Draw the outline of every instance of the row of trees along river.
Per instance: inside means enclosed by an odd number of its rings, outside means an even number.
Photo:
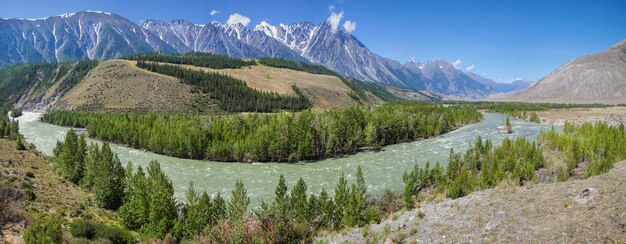
[[[361,107],[343,109],[336,109],[318,113],[307,111],[294,113],[227,115],[216,116],[206,115],[159,114],[147,113],[123,113],[117,114],[84,112],[60,110],[50,110],[43,116],[42,121],[59,125],[86,128],[90,136],[108,141],[125,144],[134,148],[145,149],[161,154],[177,157],[218,161],[254,161],[258,162],[273,161],[279,162],[320,159],[345,154],[352,154],[364,148],[376,148],[395,143],[413,141],[442,134],[464,125],[482,120],[482,114],[472,108],[420,103],[393,103],[370,109]]]

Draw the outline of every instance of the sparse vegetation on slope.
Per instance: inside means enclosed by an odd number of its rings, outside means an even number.
[[[136,67],[134,61],[120,60],[102,61],[98,66],[91,71],[89,76],[76,85],[56,102],[54,108],[75,109],[86,111],[117,112],[140,112],[144,111],[188,113],[214,111],[218,109],[214,101],[205,95],[193,92],[193,86],[181,83],[178,79],[146,71]]]

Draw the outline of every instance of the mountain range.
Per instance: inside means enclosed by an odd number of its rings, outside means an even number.
[[[185,20],[177,20],[166,22],[150,19],[139,25],[119,15],[98,11],[82,11],[77,13],[66,14],[40,19],[0,19],[0,67],[24,63],[45,62],[59,62],[90,59],[103,60],[117,58],[139,53],[156,52],[167,54],[194,52],[206,52],[240,58],[277,57],[297,61],[317,63],[343,75],[356,79],[416,90],[426,90],[452,97],[478,99],[494,93],[507,92],[525,88],[524,83],[511,84],[499,83],[476,74],[461,71],[442,59],[437,59],[423,63],[408,62],[404,64],[375,54],[350,33],[340,28],[333,27],[328,20],[316,25],[308,21],[288,25],[284,24],[273,26],[266,22],[262,22],[251,28],[238,24],[230,25],[214,22],[203,25],[194,24]]]
[[[503,96],[494,97],[493,100],[521,101],[544,102],[571,103],[596,103],[619,104],[626,104],[626,40],[623,40],[608,49],[598,53],[584,56],[574,59],[564,64],[554,71],[545,77],[532,84],[528,89]]]

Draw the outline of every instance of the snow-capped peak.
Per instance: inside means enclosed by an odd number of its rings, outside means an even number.
[[[108,12],[93,10],[86,10],[82,12],[94,13],[101,14],[112,15],[112,13]]]
[[[77,13],[63,13],[65,14],[58,15],[58,17],[65,18],[69,18],[75,15]]]
[[[276,27],[271,25],[267,22],[266,21],[262,21],[253,28],[254,31],[260,31],[271,37],[272,37],[276,38],[277,34],[277,29]],[[281,26],[283,26],[282,23]]]

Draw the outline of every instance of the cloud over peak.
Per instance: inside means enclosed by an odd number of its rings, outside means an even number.
[[[466,67],[466,71],[473,71],[475,69],[475,65],[470,65]]]
[[[229,18],[226,23],[229,25],[243,24],[241,25],[246,26],[250,23],[251,19],[238,13],[234,13],[229,16]]]
[[[344,13],[343,11],[339,13],[333,12],[332,12],[330,16],[327,20],[328,22],[331,26],[332,31],[335,32],[337,31],[340,23],[343,18]]]
[[[351,34],[356,28],[357,26],[356,22],[348,21],[344,22],[344,23],[343,27],[346,32]]]
[[[455,60],[452,64],[454,67],[458,69],[462,63],[463,62],[459,59]]]
[[[219,13],[221,11],[216,10],[212,10],[212,12],[211,10],[209,14],[212,16],[213,16]]]

